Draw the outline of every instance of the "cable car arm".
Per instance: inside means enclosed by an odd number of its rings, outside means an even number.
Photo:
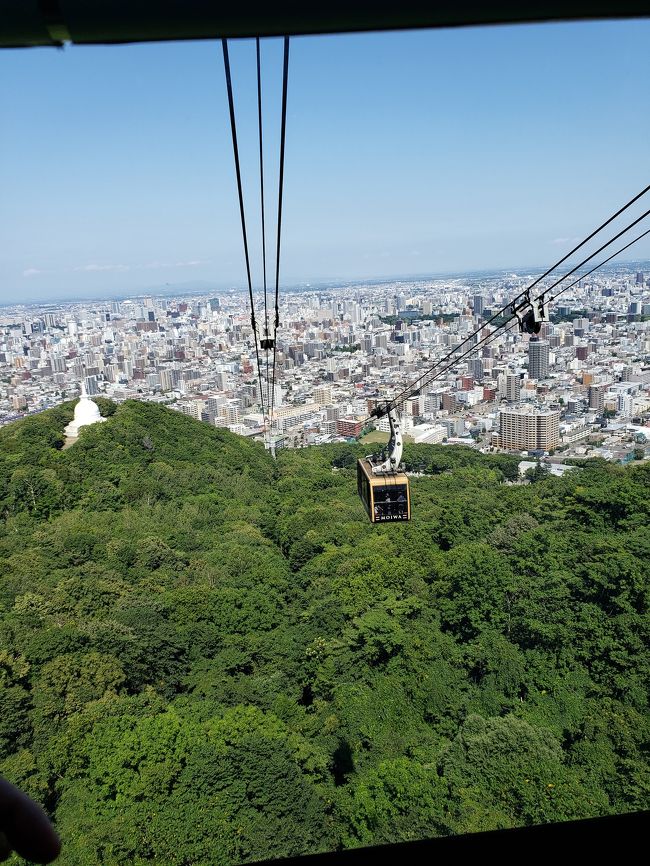
[[[386,414],[388,415],[390,430],[390,436],[385,459],[381,462],[372,466],[373,474],[379,475],[397,472],[401,462],[403,447],[403,443],[399,416],[395,408],[391,408],[387,410],[383,410],[379,412],[372,410],[376,417],[380,417]]]

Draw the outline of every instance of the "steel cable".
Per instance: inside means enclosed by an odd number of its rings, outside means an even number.
[[[491,343],[506,332],[515,317],[513,316],[506,321],[500,324],[489,334],[484,337],[462,354],[454,359],[449,364],[426,381],[421,387],[426,387],[442,377],[470,355]],[[550,300],[554,301],[562,294],[602,267],[650,233],[650,229],[648,229],[611,255],[556,293]],[[386,404],[392,408],[399,408],[408,397],[404,397],[399,403],[395,400]],[[558,285],[571,274],[567,274],[553,285]],[[625,230],[626,231],[647,215],[647,213]],[[433,369],[446,360],[449,356],[435,364]],[[608,245],[618,238],[622,232],[604,246]],[[373,416],[369,416],[364,420],[365,424]],[[554,287],[549,287],[548,292]],[[480,330],[487,326],[486,324]]]
[[[430,374],[441,364],[450,359],[456,352],[473,339],[486,327],[510,311],[509,322],[515,315],[514,310],[523,299],[521,306],[525,306],[530,300],[530,290],[537,285],[547,276],[575,252],[583,246],[616,218],[650,190],[650,184],[603,223],[585,239],[532,283],[523,291],[505,305],[477,328],[431,368],[416,379],[411,385],[404,389],[392,400],[387,405],[392,408],[398,408],[415,391],[419,390],[426,385],[425,379]],[[639,222],[650,214],[650,209],[633,222],[566,274],[562,278],[539,294],[533,301],[540,300],[549,291],[569,276]]]
[[[265,417],[265,410],[260,359],[259,354],[257,328],[255,316],[248,245],[242,187],[234,105],[227,39],[223,38],[222,42],[224,65],[227,88],[234,158],[235,164],[238,193],[242,232],[244,247],[246,268],[251,314],[251,323],[255,348],[260,394],[260,401],[262,408],[263,417]]]
[[[275,386],[277,339],[277,331],[280,324],[279,301],[279,277],[281,246],[281,233],[283,194],[286,124],[288,78],[289,56],[289,37],[284,37],[284,46],[283,76],[282,99],[280,154],[278,192],[278,208],[275,283],[275,311],[273,338],[272,380],[271,395],[271,406],[270,415],[272,428],[275,406]]]

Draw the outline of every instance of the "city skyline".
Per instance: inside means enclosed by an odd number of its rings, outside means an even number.
[[[498,270],[523,262],[549,265],[646,182],[650,122],[644,85],[650,66],[646,46],[650,21],[495,27],[444,31],[292,39],[281,284]],[[3,51],[0,99],[10,134],[0,144],[1,179],[6,192],[0,220],[4,251],[0,260],[0,302],[130,295],[203,282],[216,289],[244,284],[244,268],[222,69],[216,43]],[[261,282],[254,98],[254,45],[249,39],[231,47],[255,286]],[[280,42],[270,39],[263,44],[268,189],[274,191],[279,112]],[[267,192],[268,247],[274,231],[273,196]],[[650,256],[648,240],[639,244],[638,257]]]
[[[407,280],[316,288],[280,295],[280,325],[272,360],[257,349],[246,294],[236,291],[162,297],[149,295],[120,300],[96,300],[4,308],[0,328],[0,426],[76,397],[81,382],[89,396],[101,395],[120,403],[133,399],[162,403],[202,421],[277,448],[341,442],[364,435],[370,412],[380,403],[398,399],[404,433],[416,442],[460,444],[482,452],[521,450],[534,455],[560,450],[566,457],[597,456],[624,462],[643,452],[650,422],[650,278],[647,271],[620,265],[571,282],[544,313],[537,332],[497,323],[502,309],[530,283],[530,275],[486,275],[456,279]],[[83,400],[81,411],[80,424],[92,409]],[[385,417],[376,424],[380,433],[388,433]],[[467,347],[478,334],[475,350]]]

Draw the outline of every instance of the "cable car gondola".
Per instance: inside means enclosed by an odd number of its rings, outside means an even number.
[[[357,483],[359,496],[372,523],[377,523],[410,520],[411,514],[409,480],[400,463],[403,446],[398,415],[395,408],[387,410],[375,409],[372,414],[379,417],[387,413],[390,426],[390,437],[385,456],[382,454],[379,459],[368,456],[357,461]]]

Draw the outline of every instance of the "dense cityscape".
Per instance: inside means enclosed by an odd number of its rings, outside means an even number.
[[[247,295],[237,290],[170,298],[146,296],[117,301],[13,305],[0,312],[0,423],[7,423],[78,396],[82,383],[89,396],[103,395],[117,402],[132,398],[161,403],[203,421],[281,449],[356,439],[369,432],[368,412],[380,401],[392,399],[450,352],[531,282],[531,274],[519,273],[426,280],[408,280],[291,291],[281,297],[275,374],[260,351],[261,382],[266,412],[264,417]],[[559,298],[537,336],[521,334],[516,322],[405,401],[400,410],[407,442],[464,444],[477,449],[526,452],[533,456],[597,456],[620,461],[643,457],[650,438],[650,275],[639,266],[621,266],[586,278]],[[487,324],[477,339],[488,337],[495,328]],[[255,297],[258,322],[264,299]],[[387,433],[387,418],[374,425]],[[272,426],[268,414],[273,402]]]

